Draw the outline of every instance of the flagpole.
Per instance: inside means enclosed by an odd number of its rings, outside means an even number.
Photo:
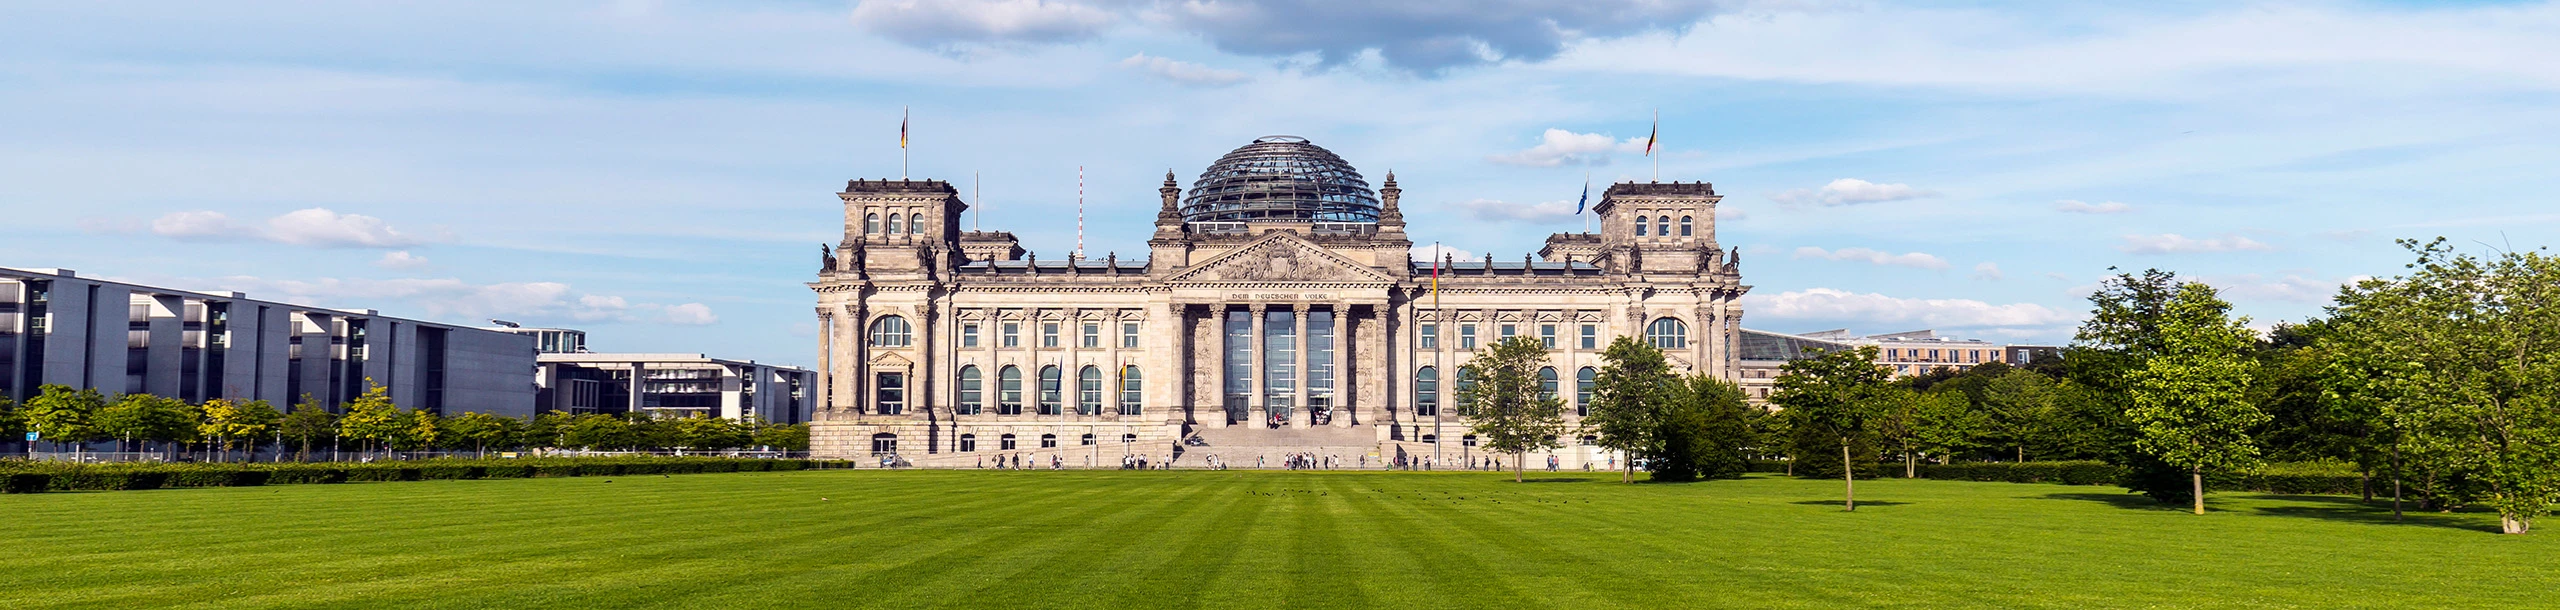
[[[908,134],[911,117],[911,110],[906,107],[902,107],[901,140],[901,181],[907,180],[909,176],[908,153]]]
[[[973,231],[982,229],[983,208],[985,204],[982,198],[982,182],[978,173],[973,171],[973,183],[972,202],[977,204],[971,219]]]
[[[1578,203],[1576,214],[1584,219],[1584,233],[1590,233],[1590,216],[1582,214],[1583,208],[1583,204]],[[1582,195],[1583,202],[1587,203],[1589,184],[1590,186],[1590,175],[1587,170],[1585,188]],[[1570,273],[1570,269],[1566,272]]]
[[[1659,163],[1661,155],[1657,154],[1653,154],[1653,173],[1653,182],[1659,182]],[[1657,107],[1654,118],[1654,129],[1656,141],[1658,140],[1659,122],[1659,111]],[[1649,142],[1649,147],[1657,148],[1659,147],[1653,146]]]

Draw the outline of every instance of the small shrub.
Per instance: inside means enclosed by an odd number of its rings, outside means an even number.
[[[532,476],[533,470],[532,466],[521,464],[493,464],[482,467],[481,478],[493,479],[508,478],[524,478]]]
[[[18,494],[35,493],[46,491],[49,486],[52,475],[46,473],[24,472],[11,472],[0,476],[0,493]]]
[[[268,467],[268,484],[333,484],[346,482],[347,474],[345,470],[330,465],[314,464],[287,464]]]
[[[580,476],[581,467],[573,463],[552,463],[535,466],[533,476],[545,478],[568,477]]]
[[[458,480],[483,478],[483,467],[462,463],[432,463],[420,465],[417,469],[421,480]]]
[[[359,464],[346,467],[347,481],[358,482],[410,481],[419,479],[419,469],[392,464]]]
[[[578,476],[612,476],[620,473],[620,464],[608,462],[589,462],[576,465]]]

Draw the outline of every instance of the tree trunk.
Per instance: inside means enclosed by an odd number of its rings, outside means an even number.
[[[1844,511],[1854,511],[1855,507],[1854,494],[1854,468],[1852,463],[1849,444],[1844,440],[1842,447],[1842,451],[1844,470]]]
[[[2526,534],[2530,527],[2529,520],[2502,512],[2501,519],[2502,531],[2506,534]]]
[[[2206,514],[2203,501],[2204,493],[2201,476],[2200,468],[2191,469],[2191,476],[2193,496],[2193,514],[2200,515]]]
[[[2371,473],[2369,469],[2360,471],[2360,488],[2362,499],[2362,503],[2369,504],[2372,502],[2372,488]]]
[[[1622,476],[1622,483],[1631,483],[1633,468],[1632,460],[1627,460],[1625,464],[1625,470]]]
[[[1916,454],[1906,451],[1906,479],[1916,479]]]
[[[2392,504],[2395,521],[2403,520],[2402,505],[2402,490],[2400,461],[2398,448],[2395,443],[2392,450]]]
[[[1515,454],[1514,465],[1515,483],[1525,482],[1522,473],[1523,465],[1525,462],[1525,452]]]
[[[2017,459],[2015,460],[2019,463],[2023,463],[2025,461],[2023,457],[2023,445],[2019,445],[2016,453]]]

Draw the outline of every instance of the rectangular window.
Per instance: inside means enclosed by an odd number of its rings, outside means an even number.
[[[902,415],[906,394],[905,374],[901,373],[878,373],[876,377],[875,395],[877,412],[882,415]]]
[[[1123,322],[1121,334],[1121,348],[1139,348],[1140,322]]]
[[[979,415],[982,409],[983,381],[976,367],[964,368],[958,384],[958,404],[955,410],[958,415]]]
[[[1086,322],[1081,324],[1080,347],[1085,348],[1099,348],[1101,340],[1100,325],[1096,322]]]
[[[1580,326],[1579,345],[1580,349],[1587,350],[1597,349],[1597,325],[1585,324]]]
[[[1020,324],[1016,322],[1004,322],[1001,327],[1000,343],[1001,347],[1010,348],[1019,347]]]
[[[1247,407],[1253,383],[1251,340],[1253,324],[1250,314],[1236,310],[1225,315],[1224,341],[1225,403],[1230,425],[1247,421]]]
[[[1438,325],[1434,323],[1421,323],[1419,327],[1418,347],[1422,349],[1437,349],[1438,337]]]
[[[1060,324],[1055,322],[1043,322],[1041,329],[1041,348],[1056,348],[1060,346]]]
[[[1557,349],[1558,345],[1556,336],[1557,330],[1556,325],[1552,324],[1542,324],[1540,327],[1540,338],[1543,346],[1547,349]]]
[[[1018,439],[1012,435],[1008,434],[1000,437],[1000,450],[1010,451],[1018,449]]]
[[[1928,361],[1935,362],[1940,358],[1940,350],[1936,349],[1928,350]]]
[[[976,438],[972,435],[963,435],[958,442],[958,452],[972,452],[976,451]]]
[[[1298,347],[1296,312],[1287,310],[1265,311],[1263,333],[1264,387],[1267,405],[1276,413],[1290,405],[1298,383],[1297,353]]]
[[[1517,327],[1513,324],[1501,324],[1499,327],[1499,338],[1502,340],[1507,340],[1517,335]]]
[[[976,323],[964,323],[961,328],[962,333],[961,342],[963,348],[974,348],[979,347],[979,325]]]
[[[1336,321],[1334,313],[1330,311],[1312,311],[1307,313],[1305,345],[1308,368],[1306,379],[1311,408],[1320,405],[1315,399],[1322,398],[1329,399],[1333,393],[1335,377],[1334,356],[1334,337]]]
[[[1475,325],[1471,324],[1467,324],[1459,326],[1460,334],[1460,349],[1471,350],[1475,349],[1477,343],[1476,339],[1477,329]]]

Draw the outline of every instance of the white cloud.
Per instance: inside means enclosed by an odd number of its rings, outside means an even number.
[[[2057,202],[2056,209],[2061,212],[2091,214],[2116,214],[2130,211],[2130,206],[2124,203],[2110,201],[2093,204],[2077,200],[2061,200]]]
[[[1434,245],[1417,246],[1410,251],[1410,259],[1425,262],[1440,258],[1442,254],[1447,254],[1452,260],[1462,262],[1475,260],[1475,255],[1468,251],[1448,247],[1444,245],[1432,244]]]
[[[660,312],[659,321],[670,324],[700,326],[718,323],[718,318],[707,305],[700,303],[686,303],[666,307]]]
[[[1485,199],[1478,199],[1453,204],[1476,219],[1487,221],[1522,221],[1536,223],[1560,221],[1575,216],[1575,201],[1554,201],[1535,203],[1522,203]]]
[[[397,270],[414,270],[426,267],[429,262],[425,257],[415,255],[405,249],[386,253],[374,263],[378,267]]]
[[[155,235],[186,241],[224,241],[254,238],[258,235],[256,229],[238,224],[222,213],[210,211],[187,211],[167,214],[152,221],[149,228]]]
[[[1118,20],[1116,15],[1107,10],[1076,2],[1053,0],[865,0],[854,7],[851,17],[854,24],[873,33],[915,47],[951,51],[968,44],[1041,43],[1073,42],[1093,38]]]
[[[292,212],[269,219],[266,234],[267,239],[284,243],[328,247],[399,247],[417,244],[418,240],[394,230],[379,218],[354,214],[340,214],[324,208],[311,208]]]
[[[251,240],[324,247],[351,247],[394,248],[420,244],[424,241],[394,229],[381,219],[357,214],[340,214],[324,208],[309,208],[288,213],[271,218],[261,227],[236,223],[223,213],[211,211],[185,211],[166,214],[151,221],[149,227],[152,234],[185,241],[222,241]],[[92,223],[93,230],[116,228],[110,224]]]
[[[2005,274],[1995,262],[1986,261],[1976,265],[1973,278],[1978,280],[1997,281],[2005,278]]]
[[[1896,327],[1921,327],[1947,329],[1988,328],[2028,329],[2057,329],[2076,322],[2077,316],[2034,303],[1992,304],[1972,299],[1926,299],[1900,298],[1872,293],[1859,293],[1827,288],[1813,288],[1767,296],[1754,294],[1743,297],[1746,310],[1754,318]]]
[[[1205,65],[1138,53],[1119,62],[1122,67],[1141,70],[1154,77],[1185,86],[1205,88],[1214,88],[1230,86],[1248,81],[1250,77],[1243,72],[1214,68]]]
[[[1741,209],[1720,204],[1716,211],[1715,217],[1719,220],[1730,221],[1747,219],[1749,216],[1747,212]]]
[[[2273,247],[2240,235],[2228,235],[2202,239],[2186,237],[2175,233],[2154,235],[2126,235],[2118,249],[2126,253],[2141,254],[2216,253],[2242,251],[2273,251]]]
[[[1937,192],[1916,188],[1902,183],[1880,184],[1853,178],[1842,178],[1833,181],[1818,189],[1795,189],[1772,195],[1771,199],[1783,204],[1808,204],[1828,206],[1850,205],[1905,200],[1935,196]]]
[[[2226,276],[2205,276],[2200,280],[2215,287],[2228,296],[2245,299],[2305,303],[2326,303],[2335,297],[2341,287],[2358,282],[2370,276],[2357,275],[2341,280],[2329,280],[2295,274],[2287,274],[2272,278],[2258,274],[2241,274]]]
[[[1551,128],[1544,131],[1540,143],[1530,148],[1512,153],[1487,157],[1489,161],[1500,164],[1539,167],[1553,167],[1569,165],[1597,166],[1608,164],[1612,152],[1642,153],[1645,145],[1644,138],[1630,138],[1621,142],[1608,134],[1592,133],[1577,133],[1563,129]]]
[[[1861,247],[1845,248],[1831,252],[1819,247],[1800,247],[1794,251],[1793,258],[1802,259],[1810,258],[1840,261],[1859,261],[1877,265],[1900,266],[1935,270],[1948,268],[1949,264],[1941,258],[1927,253],[1916,252],[1897,254]]]

